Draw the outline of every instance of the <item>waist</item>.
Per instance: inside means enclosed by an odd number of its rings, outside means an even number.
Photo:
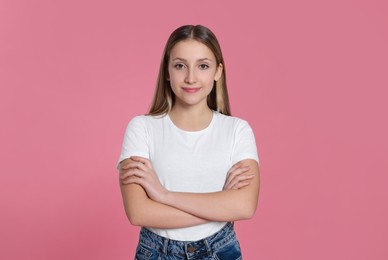
[[[202,239],[210,236],[221,230],[225,226],[227,222],[209,222],[206,223],[190,227],[170,229],[166,229],[148,228],[147,229],[163,237],[174,240],[185,241],[194,241]]]
[[[232,223],[227,223],[223,228],[214,234],[205,238],[199,240],[193,241],[182,241],[170,239],[159,235],[153,232],[146,228],[141,228],[139,243],[147,246],[163,254],[168,255],[186,256],[187,255],[198,256],[207,254],[211,254],[211,252],[217,251],[217,249],[234,240],[237,240],[233,225]]]

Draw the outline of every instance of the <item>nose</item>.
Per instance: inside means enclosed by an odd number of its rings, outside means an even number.
[[[185,83],[190,84],[192,84],[196,82],[196,78],[195,73],[193,68],[189,69],[188,68],[187,73],[185,79]]]

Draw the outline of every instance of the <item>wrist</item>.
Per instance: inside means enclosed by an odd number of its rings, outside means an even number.
[[[159,202],[166,205],[170,205],[171,197],[173,196],[173,192],[169,191],[166,189],[161,195],[158,200],[159,200]]]

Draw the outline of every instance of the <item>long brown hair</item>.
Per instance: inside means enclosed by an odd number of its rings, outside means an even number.
[[[223,70],[222,74],[219,80],[214,82],[213,88],[207,99],[207,103],[210,109],[214,110],[226,115],[231,115],[227,90],[226,79],[226,73],[224,61],[219,43],[215,35],[207,28],[201,25],[185,25],[176,29],[170,36],[164,49],[159,71],[155,93],[148,115],[161,115],[170,111],[175,102],[175,95],[171,89],[168,79],[168,66],[169,58],[172,48],[180,41],[188,39],[192,39],[200,42],[206,45],[213,53],[216,59],[217,65],[222,64]]]

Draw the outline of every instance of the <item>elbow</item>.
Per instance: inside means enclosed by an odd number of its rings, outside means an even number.
[[[240,213],[239,220],[246,220],[251,219],[254,215],[256,211],[257,205],[246,205],[245,207],[241,209]]]
[[[130,215],[127,214],[127,217],[130,223],[134,226],[141,226],[141,224],[139,222],[138,218],[134,217],[136,216]]]
[[[135,213],[128,210],[126,210],[126,215],[130,223],[135,226],[142,226],[141,219],[141,217],[139,217],[139,214],[135,214]]]
[[[241,220],[246,220],[251,219],[254,215],[255,214],[255,210],[246,210],[246,213],[245,211],[243,215],[242,213]]]

